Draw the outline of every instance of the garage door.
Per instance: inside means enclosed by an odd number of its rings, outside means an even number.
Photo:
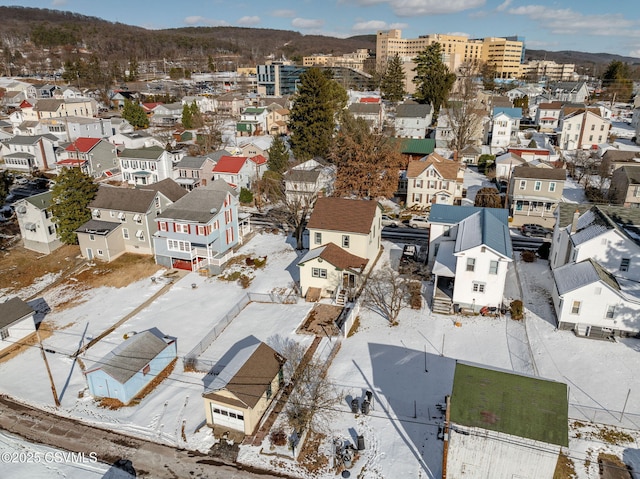
[[[241,411],[211,403],[211,413],[214,426],[215,425],[228,427],[240,431],[244,432],[244,417]]]

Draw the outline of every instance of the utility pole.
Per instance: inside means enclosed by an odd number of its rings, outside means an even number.
[[[39,332],[38,330],[36,333],[40,349],[50,381],[52,393],[56,407],[60,407],[60,402],[57,393],[51,371],[48,362]]]

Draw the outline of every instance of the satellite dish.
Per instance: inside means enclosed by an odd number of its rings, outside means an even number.
[[[213,207],[215,208],[211,208],[210,213],[212,214],[216,214],[218,210],[216,209],[218,208]]]

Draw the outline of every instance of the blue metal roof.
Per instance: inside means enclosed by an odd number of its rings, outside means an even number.
[[[522,108],[518,107],[517,108],[511,107],[512,108],[506,107],[493,107],[493,114],[494,116],[500,113],[503,113],[508,116],[515,119],[522,119]]]
[[[508,226],[508,209],[475,207],[471,206],[458,206],[438,204],[435,204],[431,206],[429,217],[429,223],[456,224],[475,213],[476,213],[482,210],[486,210],[503,224]]]

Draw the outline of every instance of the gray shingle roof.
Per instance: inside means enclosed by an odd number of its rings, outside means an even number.
[[[355,103],[348,107],[349,111],[354,114],[379,114],[381,109],[380,104],[370,103]]]
[[[559,168],[540,168],[525,166],[516,166],[513,171],[513,177],[516,178],[539,179],[543,179],[559,181],[566,181],[566,170]]]
[[[91,219],[79,227],[76,231],[77,233],[92,234],[106,236],[120,226],[120,223]]]
[[[227,194],[230,193],[235,196],[238,193],[223,180],[216,180],[205,187],[196,188],[168,207],[161,214],[157,219],[165,219],[189,221],[194,221],[200,223],[207,223],[217,216],[222,207]]]
[[[185,189],[181,187],[173,179],[167,179],[137,189],[116,187],[105,185],[101,185],[94,199],[89,205],[90,208],[94,208],[139,213],[145,213],[149,210],[157,192],[164,194],[170,201],[176,201],[187,193]]]
[[[609,230],[615,229],[633,241],[640,245],[640,209],[636,208],[627,208],[619,206],[609,206],[599,205],[593,207],[579,218],[577,225],[577,231],[571,237],[572,242],[576,245],[578,245],[596,237]]]
[[[156,328],[141,332],[126,340],[94,364],[87,373],[97,370],[101,370],[122,384],[125,383],[145,366],[161,352],[173,341],[173,338],[165,338],[161,332]]]
[[[0,304],[0,328],[4,328],[21,319],[35,312],[28,304],[18,297],[14,297]]]
[[[32,197],[25,198],[25,202],[26,201],[30,203],[37,208],[41,209],[46,209],[51,205],[52,195],[52,191],[48,191],[43,193],[31,196]]]
[[[162,154],[165,150],[158,146],[151,146],[137,149],[133,149],[127,148],[123,150],[120,156],[125,159],[129,158],[138,159],[157,160]]]
[[[409,118],[424,118],[428,116],[431,112],[431,105],[412,103],[405,103],[397,106],[396,111],[396,117],[398,118],[402,117]]]
[[[208,158],[206,157],[199,157],[185,156],[180,160],[176,166],[177,168],[200,169]]]
[[[553,274],[558,292],[561,295],[590,284],[601,281],[613,289],[619,292],[620,288],[614,276],[603,269],[598,263],[591,259],[587,259],[578,263],[569,263],[553,270]]]

